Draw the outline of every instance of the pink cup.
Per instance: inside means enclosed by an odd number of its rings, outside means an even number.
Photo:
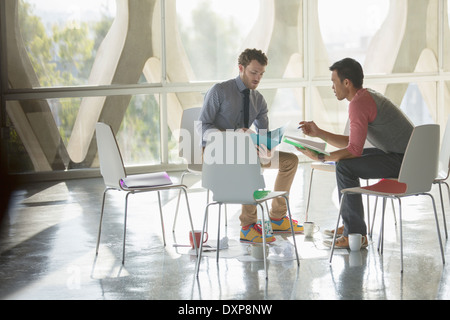
[[[194,230],[195,239],[197,244],[200,244],[201,232],[200,230]],[[192,248],[195,248],[193,239],[192,235],[192,231],[190,231],[189,234],[189,238],[190,244]],[[204,234],[206,237],[203,242],[204,244],[208,239],[208,234],[206,231]]]

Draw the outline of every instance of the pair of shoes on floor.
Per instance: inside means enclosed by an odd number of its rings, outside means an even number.
[[[262,232],[261,225],[257,224],[253,224],[241,228],[240,237],[240,241],[244,243],[263,243]],[[290,222],[287,216],[283,218],[278,220],[271,219],[271,225],[273,233],[277,234],[286,233],[291,233]],[[303,233],[303,226],[299,225],[296,220],[292,220],[293,225],[295,234]],[[266,242],[269,243],[275,241],[274,235],[266,235]]]
[[[343,236],[338,237],[335,242],[335,249],[349,249],[349,242],[348,237],[341,235]],[[366,248],[368,245],[368,240],[367,235],[363,236],[362,235],[362,239],[361,248]],[[327,240],[326,240],[322,243],[326,246],[330,248],[332,247],[333,241]]]

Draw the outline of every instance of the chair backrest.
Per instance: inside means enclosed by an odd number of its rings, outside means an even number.
[[[439,125],[435,124],[428,124],[415,127],[413,131],[406,150],[400,171],[398,181],[406,184],[407,186],[406,194],[420,193],[430,191],[433,182],[436,177],[438,168],[440,129]]]
[[[255,202],[253,196],[254,191],[265,188],[265,184],[259,159],[257,155],[256,148],[250,136],[244,133],[230,132],[215,132],[210,134],[204,151],[204,155],[202,177],[202,186],[213,192],[213,200],[224,203],[230,203],[251,204]]]
[[[200,171],[202,170],[202,165],[201,161],[202,157],[202,148],[200,138],[196,132],[194,122],[198,121],[201,109],[201,107],[197,107],[184,110],[181,121],[179,140],[179,156],[183,158],[187,161],[188,167],[193,170]]]
[[[119,148],[111,127],[104,123],[98,122],[96,125],[96,136],[101,173],[103,177],[105,186],[120,189],[120,179],[125,179],[126,174]]]
[[[449,115],[442,140],[440,153],[439,158],[439,168],[438,175],[437,177],[441,179],[446,179],[449,177],[450,171],[450,115]]]

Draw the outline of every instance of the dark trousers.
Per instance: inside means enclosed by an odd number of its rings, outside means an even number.
[[[364,149],[362,156],[357,158],[341,160],[336,165],[336,176],[342,215],[344,223],[344,236],[348,236],[349,233],[359,233],[363,235],[367,235],[367,228],[364,219],[364,209],[361,195],[357,194],[347,194],[342,200],[342,195],[341,190],[354,187],[360,187],[360,179],[398,178],[399,173],[403,158],[403,154],[393,153],[387,153],[375,148]]]

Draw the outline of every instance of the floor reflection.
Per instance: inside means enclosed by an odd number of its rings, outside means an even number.
[[[129,203],[125,265],[121,264],[123,225],[123,197],[113,198],[106,209],[99,255],[95,255],[103,183],[101,179],[84,179],[53,183],[33,183],[14,192],[9,213],[3,219],[0,237],[0,299],[103,299],[236,300],[367,299],[450,299],[449,267],[442,265],[430,201],[416,197],[403,201],[404,261],[404,273],[400,274],[400,251],[398,227],[393,214],[386,213],[384,248],[382,256],[377,250],[380,213],[376,218],[373,237],[368,248],[355,252],[336,250],[333,262],[329,264],[329,251],[322,243],[324,237],[322,230],[335,227],[337,211],[337,197],[333,175],[316,173],[315,177],[317,189],[313,189],[309,218],[322,228],[312,238],[296,235],[301,262],[298,268],[294,256],[289,257],[288,247],[292,240],[289,236],[279,236],[270,251],[268,265],[269,280],[265,280],[263,262],[250,259],[244,245],[239,243],[239,206],[228,206],[228,228],[222,227],[221,235],[229,237],[228,249],[221,250],[219,262],[215,263],[215,252],[203,256],[198,279],[194,275],[196,258],[189,247],[187,214],[181,208],[174,233],[170,236],[178,192],[169,192],[163,196],[167,246],[163,246],[156,194],[134,196]],[[307,182],[309,178],[309,165],[301,164],[293,185],[290,200],[294,218],[303,222]],[[203,220],[205,197],[196,176],[186,182],[194,188],[189,197],[195,227],[199,230]],[[208,230],[211,243],[217,239],[217,215],[211,210]],[[265,170],[266,184],[272,186],[276,174],[274,170]],[[448,258],[448,242],[444,241],[446,257]],[[450,212],[448,200],[445,211]],[[436,196],[438,190],[431,190]]]

